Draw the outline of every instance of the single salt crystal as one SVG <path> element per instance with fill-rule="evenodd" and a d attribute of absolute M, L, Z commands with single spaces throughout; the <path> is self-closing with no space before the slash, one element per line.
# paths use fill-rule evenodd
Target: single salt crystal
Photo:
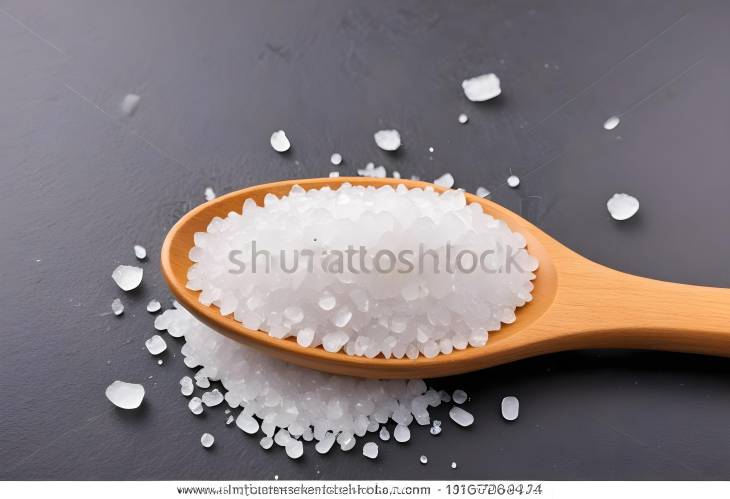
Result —
<path fill-rule="evenodd" d="M 118 316 L 122 314 L 124 311 L 124 307 L 120 299 L 118 298 L 117 298 L 112 301 L 111 306 L 112 312 L 113 310 L 114 315 Z"/>
<path fill-rule="evenodd" d="M 503 398 L 501 405 L 502 417 L 509 421 L 513 421 L 517 419 L 519 412 L 519 401 L 516 397 L 512 396 L 508 396 Z"/>
<path fill-rule="evenodd" d="M 407 442 L 410 438 L 410 431 L 408 427 L 402 424 L 397 424 L 393 433 L 394 439 L 398 442 L 402 443 Z"/>
<path fill-rule="evenodd" d="M 236 419 L 231 415 L 229 415 L 225 423 L 226 425 L 230 425 Z"/>
<path fill-rule="evenodd" d="M 514 188 L 515 188 L 520 185 L 520 180 L 518 176 L 514 175 L 510 175 L 507 179 L 507 183 L 509 187 Z"/>
<path fill-rule="evenodd" d="M 260 446 L 264 449 L 270 449 L 273 445 L 274 443 L 272 438 L 267 436 L 264 436 L 260 441 Z"/>
<path fill-rule="evenodd" d="M 105 393 L 108 400 L 118 407 L 124 409 L 135 409 L 139 407 L 143 400 L 145 393 L 144 387 L 140 384 L 130 383 L 116 380 L 106 388 Z"/>
<path fill-rule="evenodd" d="M 137 259 L 140 260 L 144 260 L 147 256 L 147 252 L 145 248 L 143 246 L 139 245 L 134 245 L 133 250 L 134 248 L 134 253 Z"/>
<path fill-rule="evenodd" d="M 421 455 L 419 459 L 420 463 L 425 465 L 426 464 L 428 463 L 428 459 L 427 456 L 423 455 Z"/>
<path fill-rule="evenodd" d="M 469 426 L 474 423 L 474 418 L 472 414 L 457 406 L 455 406 L 450 409 L 449 414 L 450 418 L 459 425 L 465 427 Z"/>
<path fill-rule="evenodd" d="M 612 130 L 616 128 L 620 123 L 620 118 L 617 116 L 611 116 L 604 122 L 603 126 L 605 130 Z"/>
<path fill-rule="evenodd" d="M 399 171 L 395 170 L 392 173 L 392 178 L 399 179 L 401 178 L 401 175 Z"/>
<path fill-rule="evenodd" d="M 465 124 L 467 123 L 469 119 L 467 115 L 463 113 L 458 116 L 458 122 L 461 124 Z"/>
<path fill-rule="evenodd" d="M 321 440 L 315 445 L 315 449 L 318 453 L 322 454 L 326 454 L 332 447 L 335 442 L 336 438 L 335 434 L 330 431 L 327 431 Z"/>
<path fill-rule="evenodd" d="M 449 173 L 445 173 L 440 177 L 436 179 L 435 179 L 433 183 L 442 187 L 449 188 L 453 187 L 454 183 L 454 179 L 452 175 Z"/>
<path fill-rule="evenodd" d="M 203 393 L 202 398 L 202 402 L 208 407 L 213 407 L 218 405 L 223 402 L 224 398 L 223 394 L 217 389 L 207 392 Z"/>
<path fill-rule="evenodd" d="M 126 115 L 131 116 L 136 110 L 138 106 L 141 99 L 139 95 L 135 94 L 127 94 L 123 99 L 120 105 L 122 112 Z"/>
<path fill-rule="evenodd" d="M 436 425 L 434 420 L 434 424 L 431 426 L 429 430 L 430 434 L 435 436 L 440 434 L 442 430 L 442 429 L 440 425 Z"/>
<path fill-rule="evenodd" d="M 458 468 L 457 467 L 457 466 L 456 462 L 452 462 L 451 464 L 451 468 L 454 469 Z"/>
<path fill-rule="evenodd" d="M 377 458 L 378 454 L 378 445 L 374 442 L 366 442 L 363 447 L 363 455 L 368 458 L 373 459 Z"/>
<path fill-rule="evenodd" d="M 192 398 L 191 398 L 188 404 L 189 409 L 192 413 L 196 415 L 200 415 L 203 411 L 203 407 L 202 400 L 198 397 L 194 397 Z"/>
<path fill-rule="evenodd" d="M 112 272 L 112 277 L 116 284 L 124 291 L 130 291 L 138 287 L 142 281 L 143 275 L 143 268 L 125 265 L 120 265 Z"/>
<path fill-rule="evenodd" d="M 388 441 L 390 438 L 390 433 L 387 428 L 384 426 L 379 430 L 379 435 L 380 439 L 384 441 Z"/>
<path fill-rule="evenodd" d="M 335 307 L 336 303 L 336 298 L 333 294 L 326 290 L 320 297 L 318 301 L 319 307 L 326 311 L 330 311 Z"/>
<path fill-rule="evenodd" d="M 250 415 L 242 411 L 236 419 L 236 423 L 237 427 L 243 431 L 248 434 L 254 434 L 258 431 L 260 427 L 258 421 Z M 285 443 L 281 443 L 280 444 L 278 440 L 276 444 L 283 445 L 286 443 L 282 440 L 281 441 Z M 279 438 L 283 438 L 283 435 Z M 285 434 L 288 436 L 288 433 Z"/>
<path fill-rule="evenodd" d="M 452 397 L 453 402 L 457 404 L 463 404 L 467 399 L 467 393 L 462 390 L 458 389 L 453 392 Z"/>
<path fill-rule="evenodd" d="M 477 102 L 487 101 L 501 94 L 501 87 L 499 78 L 493 73 L 489 73 L 464 80 L 462 83 L 463 90 L 466 96 L 470 101 Z"/>
<path fill-rule="evenodd" d="M 273 149 L 278 152 L 281 153 L 288 151 L 290 148 L 290 143 L 288 138 L 283 130 L 278 130 L 271 135 L 270 142 Z"/>
<path fill-rule="evenodd" d="M 210 201 L 216 198 L 216 194 L 214 191 L 211 187 L 206 187 L 204 191 L 204 196 L 206 200 L 206 201 Z"/>
<path fill-rule="evenodd" d="M 188 376 L 184 376 L 184 377 L 180 379 L 179 383 L 181 387 L 181 393 L 185 396 L 189 396 L 193 393 L 194 389 L 193 383 L 192 379 Z"/>
<path fill-rule="evenodd" d="M 432 153 L 434 152 L 434 149 L 431 145 L 428 149 L 429 152 Z"/>
<path fill-rule="evenodd" d="M 210 448 L 214 443 L 214 437 L 212 434 L 208 433 L 203 433 L 201 437 L 201 445 L 205 448 Z"/>
<path fill-rule="evenodd" d="M 296 459 L 300 458 L 303 454 L 303 445 L 301 441 L 292 439 L 285 445 L 285 451 L 288 456 L 292 459 Z"/>
<path fill-rule="evenodd" d="M 162 366 L 164 361 L 162 359 L 158 359 L 157 362 L 157 364 L 161 366 L 161 364 Z"/>
<path fill-rule="evenodd" d="M 333 165 L 337 166 L 341 164 L 342 160 L 342 156 L 338 153 L 334 153 L 333 155 L 332 153 L 330 160 Z"/>
<path fill-rule="evenodd" d="M 157 355 L 165 351 L 167 347 L 165 340 L 161 336 L 157 334 L 146 340 L 145 345 L 150 354 Z"/>
<path fill-rule="evenodd" d="M 377 145 L 382 149 L 386 151 L 394 151 L 398 149 L 401 145 L 401 138 L 399 132 L 394 129 L 389 130 L 380 130 L 374 134 L 374 139 Z"/>
<path fill-rule="evenodd" d="M 476 195 L 480 197 L 485 198 L 491 194 L 489 190 L 485 188 L 480 186 L 481 187 L 478 187 L 476 191 Z"/>
<path fill-rule="evenodd" d="M 332 178 L 336 178 L 340 176 L 340 173 L 336 171 L 333 171 L 329 172 L 329 177 Z"/>
<path fill-rule="evenodd" d="M 161 309 L 161 304 L 158 300 L 154 299 L 149 301 L 147 305 L 146 310 L 151 313 L 155 313 Z"/>
<path fill-rule="evenodd" d="M 638 199 L 630 195 L 623 193 L 616 193 L 607 201 L 607 208 L 611 216 L 616 220 L 622 221 L 630 218 L 638 212 L 639 208 L 639 203 Z"/>

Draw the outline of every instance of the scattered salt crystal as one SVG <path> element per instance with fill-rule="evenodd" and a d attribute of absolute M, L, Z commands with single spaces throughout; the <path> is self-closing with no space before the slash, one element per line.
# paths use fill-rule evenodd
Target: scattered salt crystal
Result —
<path fill-rule="evenodd" d="M 378 445 L 374 442 L 366 442 L 363 447 L 363 455 L 368 458 L 373 459 L 377 458 L 378 454 Z"/>
<path fill-rule="evenodd" d="M 270 142 L 273 149 L 278 152 L 281 153 L 288 151 L 290 148 L 290 143 L 288 138 L 283 130 L 278 130 L 271 135 Z"/>
<path fill-rule="evenodd" d="M 507 183 L 509 187 L 514 188 L 518 187 L 520 183 L 520 180 L 518 176 L 514 175 L 510 175 L 507 179 Z"/>
<path fill-rule="evenodd" d="M 322 454 L 326 454 L 332 447 L 335 442 L 336 437 L 333 433 L 328 431 L 319 442 L 315 445 L 315 449 L 318 453 Z"/>
<path fill-rule="evenodd" d="M 106 388 L 105 392 L 106 398 L 116 406 L 123 409 L 135 409 L 139 407 L 143 400 L 145 393 L 144 387 L 139 384 L 129 383 L 117 380 Z"/>
<path fill-rule="evenodd" d="M 214 443 L 214 437 L 212 434 L 208 433 L 203 433 L 201 437 L 201 445 L 206 448 L 210 448 Z"/>
<path fill-rule="evenodd" d="M 131 116 L 136 110 L 138 106 L 141 99 L 139 95 L 135 94 L 127 94 L 123 99 L 120 105 L 122 112 L 126 115 Z"/>
<path fill-rule="evenodd" d="M 210 201 L 216 198 L 216 194 L 214 191 L 211 187 L 206 187 L 204 191 L 204 196 L 206 200 L 206 201 Z"/>
<path fill-rule="evenodd" d="M 158 359 L 157 362 L 157 364 L 161 366 L 162 364 L 163 366 L 164 361 L 162 359 Z"/>
<path fill-rule="evenodd" d="M 380 130 L 374 134 L 374 139 L 377 145 L 382 149 L 386 151 L 394 151 L 398 149 L 401 145 L 401 138 L 399 132 L 396 130 L 392 129 L 390 130 Z"/>
<path fill-rule="evenodd" d="M 272 438 L 267 436 L 261 439 L 259 443 L 262 448 L 267 450 L 271 448 L 272 447 L 274 443 Z"/>
<path fill-rule="evenodd" d="M 191 412 L 196 415 L 200 415 L 203 411 L 203 407 L 202 400 L 198 397 L 194 397 L 189 400 L 188 406 Z"/>
<path fill-rule="evenodd" d="M 340 173 L 336 171 L 333 171 L 329 173 L 329 177 L 332 178 L 336 178 L 340 176 Z"/>
<path fill-rule="evenodd" d="M 203 393 L 202 398 L 202 402 L 208 407 L 213 407 L 218 405 L 223 402 L 224 398 L 223 394 L 217 389 L 214 389 L 211 391 Z"/>
<path fill-rule="evenodd" d="M 455 422 L 461 426 L 465 427 L 469 426 L 474 423 L 474 418 L 472 414 L 459 407 L 455 406 L 450 409 L 449 414 L 450 418 Z"/>
<path fill-rule="evenodd" d="M 167 347 L 165 340 L 159 335 L 153 335 L 152 337 L 145 341 L 145 345 L 150 354 L 157 355 L 165 351 Z"/>
<path fill-rule="evenodd" d="M 467 123 L 469 119 L 467 115 L 463 113 L 458 116 L 458 122 L 461 124 L 465 124 Z"/>
<path fill-rule="evenodd" d="M 392 178 L 399 179 L 401 178 L 401 175 L 399 171 L 395 170 L 392 173 Z"/>
<path fill-rule="evenodd" d="M 112 272 L 112 277 L 116 284 L 124 291 L 130 291 L 138 287 L 142 281 L 143 275 L 143 268 L 125 265 L 120 265 Z"/>
<path fill-rule="evenodd" d="M 235 418 L 231 415 L 229 415 L 225 423 L 227 425 L 229 425 L 234 422 Z"/>
<path fill-rule="evenodd" d="M 429 430 L 430 434 L 435 436 L 440 434 L 442 431 L 442 429 L 440 425 L 436 425 L 435 422 L 434 423 Z"/>
<path fill-rule="evenodd" d="M 479 102 L 489 100 L 501 94 L 501 87 L 499 78 L 493 73 L 490 73 L 464 80 L 462 83 L 463 90 L 466 96 L 470 101 Z"/>
<path fill-rule="evenodd" d="M 395 428 L 393 435 L 396 441 L 402 443 L 407 442 L 410 438 L 410 431 L 408 427 L 402 424 L 398 424 Z"/>
<path fill-rule="evenodd" d="M 303 454 L 303 445 L 301 441 L 292 439 L 286 444 L 285 449 L 286 454 L 292 459 L 296 459 L 300 458 Z"/>
<path fill-rule="evenodd" d="M 161 309 L 161 305 L 159 301 L 155 299 L 149 301 L 147 305 L 146 310 L 151 313 L 155 313 Z"/>
<path fill-rule="evenodd" d="M 147 256 L 147 252 L 145 248 L 143 246 L 139 245 L 134 245 L 134 248 L 133 246 L 135 257 L 139 260 L 144 260 Z"/>
<path fill-rule="evenodd" d="M 242 411 L 236 419 L 236 425 L 243 431 L 248 434 L 254 434 L 258 431 L 260 427 L 258 421 L 250 415 Z M 280 432 L 284 432 L 277 442 L 278 445 L 285 445 L 286 440 L 284 440 L 284 436 L 288 437 L 288 432 L 285 430 L 280 430 Z"/>
<path fill-rule="evenodd" d="M 195 374 L 195 384 L 200 388 L 206 389 L 210 387 L 210 381 L 208 377 L 204 373 L 206 372 L 202 369 Z"/>
<path fill-rule="evenodd" d="M 513 421 L 517 419 L 519 412 L 519 401 L 516 397 L 512 396 L 508 396 L 503 398 L 501 405 L 501 409 L 503 418 L 509 421 Z"/>
<path fill-rule="evenodd" d="M 623 193 L 616 193 L 607 201 L 607 208 L 611 216 L 616 220 L 622 221 L 630 218 L 638 212 L 639 208 L 639 203 L 638 199 L 630 195 Z"/>
<path fill-rule="evenodd" d="M 333 155 L 332 153 L 330 160 L 333 165 L 337 166 L 341 164 L 342 160 L 342 156 L 338 153 L 334 153 Z"/>
<path fill-rule="evenodd" d="M 192 380 L 189 376 L 185 376 L 180 379 L 179 383 L 181 387 L 181 391 L 182 395 L 186 396 L 190 396 L 194 392 L 194 388 Z"/>
<path fill-rule="evenodd" d="M 454 183 L 454 179 L 452 175 L 449 173 L 445 173 L 440 177 L 436 179 L 435 179 L 433 183 L 442 187 L 449 188 L 453 187 Z"/>
<path fill-rule="evenodd" d="M 458 389 L 453 392 L 452 397 L 453 402 L 457 404 L 463 404 L 467 399 L 468 398 L 467 393 L 462 390 Z"/>
<path fill-rule="evenodd" d="M 117 298 L 112 301 L 111 306 L 112 312 L 113 310 L 114 315 L 118 316 L 122 314 L 124 311 L 124 307 L 120 299 L 118 298 Z"/>
<path fill-rule="evenodd" d="M 379 434 L 379 436 L 381 440 L 386 441 L 390 440 L 390 433 L 387 428 L 384 426 L 380 429 Z"/>
<path fill-rule="evenodd" d="M 431 153 L 435 152 L 434 151 L 434 149 L 432 146 L 428 148 L 428 151 Z"/>
<path fill-rule="evenodd" d="M 457 466 L 456 462 L 452 462 L 451 464 L 451 468 L 454 469 L 458 468 L 457 467 Z"/>
<path fill-rule="evenodd" d="M 605 130 L 610 130 L 608 131 L 615 129 L 620 123 L 620 118 L 617 116 L 611 116 L 604 122 L 603 126 Z"/>
<path fill-rule="evenodd" d="M 420 463 L 425 465 L 426 464 L 428 463 L 428 459 L 427 456 L 423 455 L 421 455 L 419 459 Z"/>
<path fill-rule="evenodd" d="M 480 197 L 485 198 L 491 194 L 489 190 L 485 188 L 480 186 L 481 187 L 478 187 L 476 191 L 476 195 Z"/>

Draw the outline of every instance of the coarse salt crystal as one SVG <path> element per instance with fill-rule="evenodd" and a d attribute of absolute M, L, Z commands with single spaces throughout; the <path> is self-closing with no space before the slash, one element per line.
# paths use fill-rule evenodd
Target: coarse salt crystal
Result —
<path fill-rule="evenodd" d="M 461 124 L 465 124 L 467 123 L 469 119 L 467 115 L 463 113 L 458 116 L 458 122 Z"/>
<path fill-rule="evenodd" d="M 433 183 L 442 187 L 449 188 L 453 187 L 454 183 L 454 178 L 450 173 L 446 173 L 439 177 L 440 178 L 435 179 Z"/>
<path fill-rule="evenodd" d="M 286 134 L 283 130 L 278 130 L 272 134 L 270 139 L 270 143 L 273 149 L 278 152 L 281 153 L 285 152 L 289 150 L 291 145 L 289 140 Z"/>
<path fill-rule="evenodd" d="M 112 272 L 112 277 L 116 284 L 124 291 L 130 291 L 138 287 L 142 281 L 143 277 L 143 268 L 125 265 L 120 265 Z"/>
<path fill-rule="evenodd" d="M 638 199 L 630 195 L 623 193 L 616 193 L 607 201 L 607 208 L 611 216 L 616 220 L 621 221 L 629 219 L 637 213 L 640 205 Z"/>
<path fill-rule="evenodd" d="M 120 299 L 118 298 L 117 298 L 112 301 L 111 306 L 112 312 L 113 310 L 114 315 L 118 316 L 122 314 L 124 311 L 124 307 Z"/>
<path fill-rule="evenodd" d="M 210 187 L 206 187 L 204 191 L 204 197 L 206 201 L 210 201 L 216 198 L 216 194 L 212 188 Z"/>
<path fill-rule="evenodd" d="M 363 455 L 369 459 L 373 459 L 377 458 L 378 454 L 378 445 L 374 442 L 366 442 L 363 447 Z"/>
<path fill-rule="evenodd" d="M 501 94 L 501 86 L 499 78 L 493 73 L 489 73 L 468 79 L 462 82 L 462 87 L 466 96 L 470 101 L 479 102 L 489 100 Z"/>
<path fill-rule="evenodd" d="M 608 131 L 615 129 L 620 123 L 620 118 L 617 116 L 611 116 L 604 122 L 603 126 L 605 130 L 610 130 Z"/>
<path fill-rule="evenodd" d="M 469 426 L 474 423 L 474 418 L 472 414 L 466 411 L 460 407 L 455 406 L 450 409 L 449 414 L 450 418 L 459 425 L 465 427 Z"/>
<path fill-rule="evenodd" d="M 514 188 L 518 187 L 520 183 L 520 179 L 518 176 L 514 175 L 510 175 L 507 179 L 507 183 L 509 187 Z"/>
<path fill-rule="evenodd" d="M 518 416 L 519 412 L 519 401 L 516 397 L 512 396 L 508 396 L 503 398 L 501 405 L 501 409 L 502 415 L 505 420 L 512 421 L 516 420 Z"/>
<path fill-rule="evenodd" d="M 478 187 L 476 191 L 476 195 L 480 197 L 485 198 L 491 194 L 489 190 L 485 188 L 480 186 L 481 187 Z"/>
<path fill-rule="evenodd" d="M 154 335 L 146 341 L 145 345 L 150 354 L 157 355 L 165 351 L 167 347 L 165 340 L 159 335 Z"/>
<path fill-rule="evenodd" d="M 118 407 L 124 409 L 135 409 L 139 407 L 144 399 L 145 391 L 143 386 L 139 384 L 129 383 L 117 380 L 107 386 L 105 393 L 108 400 Z"/>
<path fill-rule="evenodd" d="M 136 110 L 138 106 L 141 99 L 139 95 L 135 94 L 127 94 L 123 99 L 120 105 L 121 111 L 126 115 L 131 116 Z"/>
<path fill-rule="evenodd" d="M 338 166 L 342 163 L 342 156 L 338 153 L 334 153 L 333 155 L 332 153 L 330 160 L 333 165 Z"/>
<path fill-rule="evenodd" d="M 394 129 L 389 130 L 380 130 L 374 134 L 374 139 L 379 148 L 386 151 L 394 151 L 398 149 L 401 145 L 401 138 L 399 132 Z"/>
<path fill-rule="evenodd" d="M 149 301 L 146 307 L 146 310 L 151 313 L 155 313 L 161 309 L 161 304 L 158 300 L 154 299 Z"/>
<path fill-rule="evenodd" d="M 142 260 L 146 259 L 147 255 L 147 251 L 146 250 L 143 246 L 139 245 L 134 245 L 133 249 L 134 251 L 135 256 L 138 260 Z"/>
<path fill-rule="evenodd" d="M 468 398 L 467 393 L 462 390 L 458 389 L 453 392 L 452 397 L 453 402 L 457 404 L 463 404 L 467 399 Z"/>
<path fill-rule="evenodd" d="M 213 435 L 209 433 L 203 433 L 200 440 L 201 441 L 201 445 L 205 448 L 209 448 L 214 444 L 214 440 L 215 440 Z"/>

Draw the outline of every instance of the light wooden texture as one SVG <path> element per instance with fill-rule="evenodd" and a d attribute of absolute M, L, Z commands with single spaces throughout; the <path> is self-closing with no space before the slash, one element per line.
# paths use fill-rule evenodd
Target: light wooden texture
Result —
<path fill-rule="evenodd" d="M 190 211 L 169 231 L 162 248 L 161 264 L 164 277 L 178 301 L 201 320 L 220 332 L 274 357 L 302 366 L 338 374 L 380 378 L 430 378 L 467 372 L 552 352 L 588 348 L 628 348 L 661 350 L 730 356 L 730 289 L 704 287 L 664 282 L 621 273 L 587 260 L 559 243 L 520 216 L 488 200 L 467 193 L 468 202 L 478 202 L 487 213 L 505 221 L 511 229 L 525 235 L 529 252 L 540 260 L 532 302 L 517 310 L 517 322 L 491 333 L 487 346 L 467 349 L 431 358 L 403 359 L 367 358 L 327 352 L 321 348 L 303 348 L 292 339 L 276 339 L 263 332 L 247 329 L 230 316 L 223 317 L 216 307 L 202 305 L 198 300 L 199 293 L 186 289 L 186 273 L 192 263 L 188 258 L 195 232 L 204 231 L 213 216 L 225 217 L 231 211 L 240 212 L 244 199 L 251 198 L 261 205 L 266 193 L 286 194 L 295 183 L 307 189 L 329 186 L 335 188 L 343 183 L 378 186 L 403 184 L 410 188 L 431 186 L 439 192 L 445 189 L 427 183 L 408 180 L 342 177 L 334 178 L 292 180 L 251 187 L 219 197 Z"/>

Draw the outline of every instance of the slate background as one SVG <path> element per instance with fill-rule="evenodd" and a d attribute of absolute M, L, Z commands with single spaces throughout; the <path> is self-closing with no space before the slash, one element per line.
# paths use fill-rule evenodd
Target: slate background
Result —
<path fill-rule="evenodd" d="M 726 479 L 730 477 L 730 363 L 724 359 L 665 353 L 587 351 L 554 355 L 432 383 L 442 389 L 466 388 L 477 423 L 466 431 L 448 425 L 438 439 L 417 428 L 408 445 L 384 444 L 378 461 L 364 460 L 359 451 L 318 456 L 310 448 L 299 462 L 290 462 L 282 451 L 261 451 L 256 440 L 225 424 L 222 407 L 193 418 L 178 391 L 178 378 L 189 373 L 173 340 L 160 368 L 142 346 L 154 329 L 144 305 L 152 297 L 170 300 L 158 271 L 160 243 L 167 229 L 212 186 L 218 193 L 278 179 L 327 175 L 332 151 L 344 154 L 342 172 L 351 174 L 368 161 L 430 180 L 449 170 L 461 188 L 489 187 L 496 201 L 528 217 L 563 243 L 598 262 L 632 273 L 703 285 L 729 286 L 730 126 L 730 3 L 719 1 L 661 0 L 624 1 L 252 1 L 48 1 L 0 0 L 0 347 L 0 479 L 232 479 L 279 478 L 662 479 Z M 143 244 L 151 252 L 142 289 L 122 297 L 127 309 L 122 318 L 109 315 L 111 299 L 122 295 L 108 276 L 118 263 L 133 263 L 132 244 Z M 141 411 L 116 411 L 102 394 L 113 379 L 144 382 L 148 393 Z M 460 87 L 461 79 L 490 71 L 500 74 L 504 91 L 497 100 L 480 105 L 466 101 Z M 641 199 L 641 212 L 626 224 L 611 221 L 604 206 L 609 196 L 626 190 Z M 406 146 L 394 158 L 376 149 L 371 134 L 381 127 L 398 127 Z M 520 397 L 521 419 L 509 425 L 498 417 L 499 401 L 508 393 Z M 272 131 L 284 127 L 294 144 L 290 155 L 277 155 L 267 144 Z M 135 115 L 122 117 L 117 104 L 130 91 L 143 97 Z M 204 430 L 216 434 L 216 447 L 205 452 L 198 442 Z M 622 124 L 610 133 L 601 123 L 613 113 L 622 115 Z M 504 186 L 510 170 L 523 179 L 518 190 Z M 471 116 L 467 126 L 456 123 L 461 111 Z M 421 453 L 430 456 L 427 467 L 417 461 Z"/>

